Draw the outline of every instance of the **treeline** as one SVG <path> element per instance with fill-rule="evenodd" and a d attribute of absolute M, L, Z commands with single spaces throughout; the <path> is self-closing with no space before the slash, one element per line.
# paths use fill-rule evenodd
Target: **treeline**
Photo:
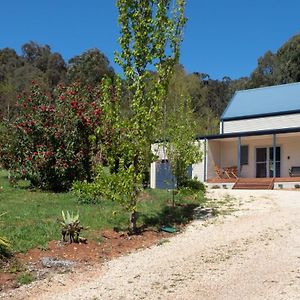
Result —
<path fill-rule="evenodd" d="M 51 93 L 58 84 L 69 84 L 75 81 L 79 81 L 86 85 L 94 85 L 100 81 L 104 75 L 113 76 L 114 71 L 105 55 L 99 49 L 92 49 L 72 58 L 67 63 L 63 58 L 61 54 L 56 52 L 52 52 L 50 46 L 46 45 L 40 45 L 34 42 L 30 42 L 23 45 L 21 49 L 21 55 L 18 55 L 14 49 L 6 48 L 0 50 L 0 115 L 1 119 L 10 120 L 15 115 L 15 105 L 17 97 L 20 93 L 29 89 L 31 85 L 32 80 L 37 81 L 46 93 Z"/>
<path fill-rule="evenodd" d="M 300 33 L 288 41 L 275 53 L 268 51 L 258 59 L 257 67 L 250 75 L 235 80 L 225 77 L 221 80 L 217 80 L 210 78 L 209 74 L 198 72 L 189 74 L 185 71 L 183 66 L 177 66 L 171 82 L 168 100 L 166 107 L 167 111 L 176 108 L 178 99 L 183 95 L 190 97 L 197 125 L 197 133 L 206 134 L 218 132 L 218 119 L 235 91 L 240 90 L 272 85 L 296 82 L 300 81 Z M 32 80 L 38 81 L 45 92 L 51 93 L 59 83 L 68 84 L 78 81 L 85 85 L 95 86 L 106 75 L 113 78 L 114 72 L 107 57 L 99 49 L 92 49 L 72 58 L 67 63 L 60 54 L 52 51 L 49 45 L 40 45 L 34 42 L 30 42 L 23 45 L 19 56 L 14 49 L 6 48 L 0 50 L 0 113 L 1 119 L 10 120 L 14 115 L 15 106 L 17 95 L 23 91 L 29 89 Z M 124 83 L 124 99 L 123 108 L 125 114 L 129 97 L 126 91 L 126 83 Z"/>

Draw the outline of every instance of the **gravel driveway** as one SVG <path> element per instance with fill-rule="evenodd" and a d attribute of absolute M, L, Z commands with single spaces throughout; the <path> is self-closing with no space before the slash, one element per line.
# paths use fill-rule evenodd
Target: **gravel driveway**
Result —
<path fill-rule="evenodd" d="M 229 190 L 214 190 L 209 193 L 214 202 L 224 206 L 224 213 L 230 209 L 234 211 L 229 215 L 222 215 L 206 221 L 194 221 L 183 233 L 162 242 L 158 245 L 108 262 L 103 266 L 95 266 L 89 270 L 66 275 L 60 275 L 50 280 L 34 283 L 28 286 L 24 286 L 10 294 L 1 295 L 6 299 L 133 299 L 272 299 L 300 299 L 300 191 L 251 191 Z"/>

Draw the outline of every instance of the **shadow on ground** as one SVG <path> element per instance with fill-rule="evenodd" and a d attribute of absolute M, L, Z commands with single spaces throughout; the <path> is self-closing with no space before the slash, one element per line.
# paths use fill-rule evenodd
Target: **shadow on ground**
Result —
<path fill-rule="evenodd" d="M 182 204 L 184 205 L 169 206 L 165 206 L 160 212 L 156 214 L 151 216 L 147 216 L 143 215 L 142 218 L 145 225 L 146 226 L 157 226 L 178 225 L 182 225 L 186 224 L 192 220 L 194 219 L 194 209 L 199 206 L 195 204 Z"/>

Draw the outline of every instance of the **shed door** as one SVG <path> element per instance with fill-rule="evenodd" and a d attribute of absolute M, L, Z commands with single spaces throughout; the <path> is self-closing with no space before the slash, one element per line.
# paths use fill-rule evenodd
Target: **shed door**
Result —
<path fill-rule="evenodd" d="M 157 163 L 156 172 L 156 188 L 161 189 L 172 189 L 176 188 L 176 178 L 172 175 L 171 170 L 171 166 L 169 162 L 167 161 L 162 161 L 159 163 Z M 190 166 L 187 171 L 189 179 L 190 178 L 192 177 L 192 166 Z"/>
<path fill-rule="evenodd" d="M 167 161 L 163 161 L 159 163 L 157 163 L 156 174 L 156 188 L 161 189 L 173 189 L 175 186 L 176 181 L 174 176 L 172 175 L 171 171 L 171 167 L 169 162 Z"/>

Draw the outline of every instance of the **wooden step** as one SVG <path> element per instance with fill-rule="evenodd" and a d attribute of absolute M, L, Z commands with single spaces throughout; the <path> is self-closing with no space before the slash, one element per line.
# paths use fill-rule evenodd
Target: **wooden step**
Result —
<path fill-rule="evenodd" d="M 272 178 L 239 178 L 236 182 L 233 187 L 233 189 L 251 189 L 249 190 L 256 189 L 273 189 L 274 181 L 274 179 Z"/>

